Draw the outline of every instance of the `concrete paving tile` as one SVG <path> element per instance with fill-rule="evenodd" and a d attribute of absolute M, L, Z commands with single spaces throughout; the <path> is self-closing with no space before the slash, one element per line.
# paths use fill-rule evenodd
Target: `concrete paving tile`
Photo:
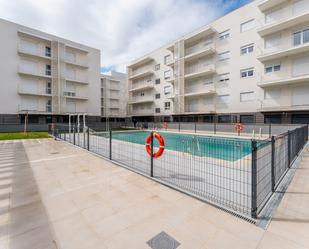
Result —
<path fill-rule="evenodd" d="M 87 224 L 87 223 L 81 214 L 77 213 L 57 221 L 53 222 L 52 225 L 55 235 L 57 244 L 60 248 L 67 249 L 80 249 L 89 247 L 93 244 L 96 244 L 100 242 L 99 238 L 91 228 Z"/>
<path fill-rule="evenodd" d="M 36 249 L 43 248 L 41 249 L 48 247 L 52 242 L 53 244 L 53 239 L 50 230 L 49 226 L 42 226 L 44 227 L 39 227 L 35 229 L 29 231 L 20 235 L 10 237 L 9 240 L 9 248 L 12 249 Z"/>
<path fill-rule="evenodd" d="M 65 217 L 73 214 L 79 211 L 74 202 L 70 199 L 68 194 L 62 194 L 55 196 L 44 201 L 44 205 L 45 205 L 48 216 L 51 221 L 55 221 Z"/>
<path fill-rule="evenodd" d="M 303 247 L 290 240 L 289 240 L 277 235 L 270 232 L 266 232 L 263 237 L 258 246 L 257 249 L 307 249 L 307 247 Z"/>
<path fill-rule="evenodd" d="M 265 231 L 264 229 L 260 228 L 255 225 L 236 217 L 232 217 L 226 222 L 225 222 L 222 228 L 223 229 L 231 233 L 241 240 L 249 244 L 254 247 L 255 246 L 256 246 L 261 239 Z"/>
<path fill-rule="evenodd" d="M 107 203 L 101 202 L 99 204 L 89 208 L 84 209 L 81 213 L 85 218 L 88 223 L 95 223 L 103 219 L 116 213 Z"/>
<path fill-rule="evenodd" d="M 272 221 L 269 226 L 267 230 L 268 231 L 283 237 L 285 238 L 289 238 L 296 243 L 303 246 L 304 247 L 308 247 L 309 249 L 309 235 L 308 237 L 309 231 L 309 220 L 307 219 L 299 219 L 293 218 L 283 217 Z"/>
<path fill-rule="evenodd" d="M 231 247 L 239 249 L 254 249 L 257 247 L 251 245 L 240 239 L 233 234 L 229 232 L 222 229 L 218 231 L 204 244 L 202 248 L 205 249 L 230 249 Z"/>

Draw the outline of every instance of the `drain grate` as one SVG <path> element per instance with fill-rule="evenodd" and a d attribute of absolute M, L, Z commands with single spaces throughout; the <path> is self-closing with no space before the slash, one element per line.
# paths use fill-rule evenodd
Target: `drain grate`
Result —
<path fill-rule="evenodd" d="M 180 244 L 179 242 L 163 231 L 148 241 L 147 244 L 153 249 L 176 249 Z"/>

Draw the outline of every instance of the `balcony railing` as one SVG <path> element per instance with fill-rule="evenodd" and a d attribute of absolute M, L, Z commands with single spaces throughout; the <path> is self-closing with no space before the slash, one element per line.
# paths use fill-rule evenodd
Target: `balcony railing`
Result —
<path fill-rule="evenodd" d="M 151 67 L 145 67 L 135 70 L 130 74 L 129 79 L 133 80 L 136 79 L 145 77 L 150 76 L 153 74 L 153 68 Z"/>
<path fill-rule="evenodd" d="M 213 104 L 203 105 L 187 104 L 185 106 L 185 112 L 190 113 L 208 113 L 206 112 L 210 113 L 215 112 L 215 108 Z"/>
<path fill-rule="evenodd" d="M 66 91 L 63 93 L 64 97 L 69 98 L 82 100 L 86 100 L 88 99 L 87 97 L 82 95 L 76 94 L 76 92 L 68 91 Z"/>
<path fill-rule="evenodd" d="M 135 104 L 146 103 L 150 103 L 154 102 L 154 100 L 153 96 L 142 96 L 140 97 L 134 97 L 130 98 L 129 103 L 130 104 Z"/>
<path fill-rule="evenodd" d="M 65 75 L 66 82 L 67 81 L 75 83 L 84 84 L 89 84 L 89 82 L 86 76 L 69 75 Z"/>
<path fill-rule="evenodd" d="M 309 5 L 304 5 L 303 9 L 298 7 L 296 12 L 292 5 L 288 5 L 280 10 L 281 11 L 277 13 L 277 17 L 272 18 L 272 19 L 265 17 L 265 19 L 259 22 L 262 23 L 262 27 L 258 31 L 261 36 L 265 36 L 271 34 L 281 31 L 281 30 L 291 28 L 306 22 L 308 21 L 309 13 Z"/>
<path fill-rule="evenodd" d="M 284 39 L 284 43 L 270 48 L 266 48 L 261 50 L 261 55 L 257 58 L 262 62 L 278 59 L 289 56 L 301 54 L 309 51 L 309 42 L 298 45 L 294 45 L 292 41 L 291 40 L 293 39 Z"/>
<path fill-rule="evenodd" d="M 52 109 L 51 105 L 34 106 L 26 106 L 21 104 L 19 105 L 18 106 L 18 112 L 21 113 L 37 114 L 42 113 L 52 113 Z"/>
<path fill-rule="evenodd" d="M 199 43 L 196 45 L 185 49 L 185 58 L 190 58 L 196 56 L 196 57 L 200 57 L 199 55 L 201 54 L 206 56 L 207 55 L 212 53 L 215 51 L 214 44 L 213 42 L 207 43 L 203 42 L 205 43 Z"/>
<path fill-rule="evenodd" d="M 131 89 L 129 91 L 133 92 L 134 91 L 138 91 L 143 90 L 150 89 L 154 88 L 154 84 L 153 81 L 147 82 L 148 81 L 144 82 L 146 81 L 140 83 L 136 83 L 132 84 Z"/>
<path fill-rule="evenodd" d="M 51 78 L 51 70 L 44 70 L 46 71 L 35 69 L 37 70 L 33 69 L 30 69 L 21 65 L 19 65 L 18 69 L 18 73 L 21 74 L 29 75 L 43 78 Z"/>
<path fill-rule="evenodd" d="M 28 89 L 21 85 L 18 88 L 18 93 L 24 95 L 31 95 L 36 96 L 34 95 L 41 96 L 51 96 L 52 94 L 52 89 L 50 88 L 46 88 L 45 91 L 36 90 L 32 90 Z"/>
<path fill-rule="evenodd" d="M 77 58 L 72 58 L 67 56 L 65 58 L 65 62 L 68 64 L 84 68 L 88 68 L 88 64 L 84 61 L 80 60 L 75 59 Z"/>
<path fill-rule="evenodd" d="M 211 75 L 211 74 L 215 73 L 215 68 L 214 64 L 203 65 L 201 64 L 196 64 L 196 65 L 189 67 L 185 68 L 185 78 L 190 79 L 190 78 L 194 78 L 204 76 Z"/>
<path fill-rule="evenodd" d="M 51 53 L 48 53 L 47 51 L 43 52 L 45 51 L 37 49 L 36 50 L 32 50 L 20 44 L 18 47 L 18 51 L 20 54 L 29 55 L 36 57 L 37 57 L 50 60 L 51 58 Z"/>

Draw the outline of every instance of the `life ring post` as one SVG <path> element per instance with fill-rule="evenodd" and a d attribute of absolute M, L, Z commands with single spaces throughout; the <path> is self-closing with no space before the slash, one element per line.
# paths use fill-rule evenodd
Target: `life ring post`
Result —
<path fill-rule="evenodd" d="M 154 155 L 153 149 L 154 145 L 153 147 L 154 143 L 154 133 L 152 130 L 150 136 L 151 137 L 150 142 L 150 150 L 151 154 L 150 152 L 151 158 L 151 162 L 150 173 L 150 177 L 153 177 L 153 157 L 154 159 L 153 153 Z"/>

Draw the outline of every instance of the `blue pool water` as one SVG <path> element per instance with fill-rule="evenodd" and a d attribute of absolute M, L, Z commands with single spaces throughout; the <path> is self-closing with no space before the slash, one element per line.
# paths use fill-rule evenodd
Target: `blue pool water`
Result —
<path fill-rule="evenodd" d="M 229 138 L 204 136 L 202 135 L 196 135 L 175 133 L 163 132 L 159 132 L 163 137 L 165 141 L 165 149 L 179 152 L 188 153 L 192 155 L 204 157 L 208 157 L 230 161 L 234 161 L 238 160 L 247 155 L 251 153 L 251 140 L 247 139 Z M 124 132 L 113 132 L 112 138 L 118 140 L 129 142 L 137 144 L 145 145 L 146 138 L 150 135 L 150 131 L 133 131 L 129 132 L 128 131 Z M 156 151 L 158 144 L 156 138 L 154 144 Z"/>

